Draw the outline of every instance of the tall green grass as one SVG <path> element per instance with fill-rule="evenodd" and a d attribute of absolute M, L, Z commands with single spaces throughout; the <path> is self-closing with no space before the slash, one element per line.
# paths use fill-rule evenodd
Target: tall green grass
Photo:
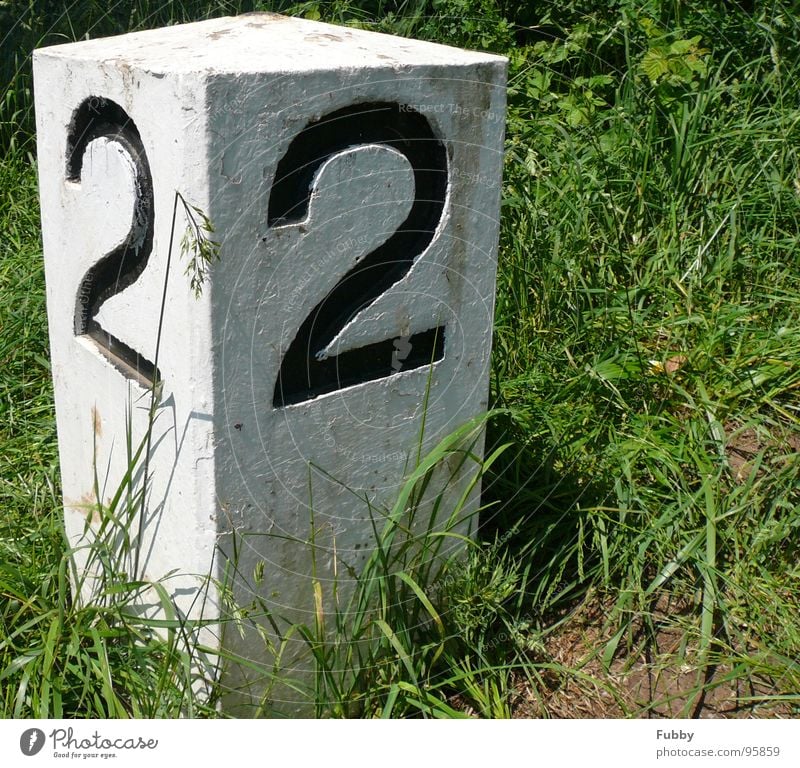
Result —
<path fill-rule="evenodd" d="M 800 364 L 800 215 L 798 18 L 791 3 L 754 4 L 752 11 L 732 4 L 646 0 L 487 3 L 482 0 L 394 1 L 270 4 L 305 16 L 507 53 L 511 61 L 492 389 L 493 401 L 508 410 L 490 423 L 480 536 L 460 565 L 432 573 L 423 560 L 388 569 L 381 540 L 360 584 L 378 600 L 379 611 L 355 610 L 358 622 L 299 628 L 317 659 L 315 698 L 319 715 L 506 716 L 514 711 L 522 689 L 544 715 L 553 685 L 590 674 L 556 662 L 557 638 L 587 599 L 605 606 L 598 647 L 585 650 L 605 667 L 634 659 L 668 627 L 682 639 L 666 663 L 696 670 L 696 680 L 678 700 L 679 714 L 692 715 L 710 689 L 768 681 L 770 694 L 741 695 L 739 704 L 796 706 L 800 680 Z M 5 155 L 0 166 L 0 495 L 0 686 L 4 716 L 214 714 L 193 695 L 185 646 L 147 627 L 132 625 L 122 606 L 138 587 L 117 584 L 123 599 L 91 608 L 75 605 L 65 579 L 66 553 L 59 526 L 59 491 L 48 361 L 26 57 L 31 45 L 267 7 L 259 4 L 142 3 L 110 11 L 89 5 L 51 11 L 6 4 L 3 62 L 13 62 L 0 108 Z M 632 706 L 611 678 L 592 672 L 626 715 L 644 714 L 670 703 L 656 700 Z M 685 608 L 666 618 L 660 607 L 668 597 Z"/>
<path fill-rule="evenodd" d="M 798 684 L 797 590 L 785 586 L 796 579 L 800 515 L 798 473 L 798 242 L 800 219 L 797 146 L 799 109 L 791 94 L 798 79 L 797 18 L 777 10 L 769 23 L 741 12 L 737 21 L 750 34 L 747 52 L 730 47 L 732 41 L 712 32 L 718 16 L 709 5 L 709 16 L 695 15 L 689 28 L 662 28 L 645 14 L 593 27 L 577 25 L 562 38 L 514 52 L 497 333 L 496 384 L 499 403 L 517 408 L 507 427 L 517 436 L 519 451 L 499 479 L 496 496 L 514 498 L 504 506 L 503 520 L 523 520 L 521 548 L 537 561 L 529 587 L 538 600 L 581 591 L 589 583 L 608 589 L 615 599 L 609 622 L 619 626 L 604 652 L 607 661 L 619 650 L 628 616 L 647 614 L 664 590 L 693 597 L 696 619 L 691 631 L 699 665 L 735 660 L 742 678 L 769 669 L 776 677 L 776 695 Z M 624 69 L 608 68 L 586 56 L 592 45 L 624 51 Z M 736 452 L 745 435 L 754 455 L 743 471 L 736 464 Z"/>

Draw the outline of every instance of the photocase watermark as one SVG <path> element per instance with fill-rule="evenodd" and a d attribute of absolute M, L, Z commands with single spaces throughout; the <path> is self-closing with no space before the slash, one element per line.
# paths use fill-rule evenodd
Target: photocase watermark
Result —
<path fill-rule="evenodd" d="M 359 251 L 364 249 L 369 239 L 365 233 L 356 237 L 348 237 L 338 240 L 333 250 L 340 254 L 350 251 Z"/>
<path fill-rule="evenodd" d="M 468 106 L 457 103 L 436 103 L 432 104 L 399 104 L 399 112 L 417 112 L 424 115 L 429 114 L 444 114 L 453 115 L 463 119 L 469 119 L 501 122 L 505 122 L 505 114 L 495 112 L 491 109 L 474 106 Z"/>
<path fill-rule="evenodd" d="M 129 751 L 155 750 L 160 742 L 156 739 L 148 739 L 142 736 L 133 736 L 113 738 L 102 735 L 98 730 L 86 736 L 77 735 L 72 727 L 56 728 L 47 735 L 39 728 L 28 728 L 20 735 L 20 749 L 24 756 L 34 756 L 43 750 L 49 740 L 54 758 L 73 759 L 98 758 L 105 759 L 115 758 L 118 752 Z"/>
<path fill-rule="evenodd" d="M 500 178 L 486 176 L 478 172 L 466 171 L 453 166 L 450 170 L 451 177 L 459 179 L 469 184 L 481 186 L 487 188 L 492 188 L 500 186 L 501 182 Z"/>
<path fill-rule="evenodd" d="M 39 753 L 44 746 L 45 742 L 45 735 L 43 731 L 37 728 L 31 728 L 24 731 L 20 738 L 20 749 L 24 756 L 33 756 Z"/>
<path fill-rule="evenodd" d="M 91 96 L 87 102 L 89 112 L 98 115 L 106 108 L 108 102 L 105 97 Z"/>
<path fill-rule="evenodd" d="M 334 448 L 337 453 L 347 458 L 356 463 L 370 464 L 399 463 L 405 462 L 407 456 L 400 450 L 386 453 L 362 453 L 346 446 L 337 444 L 333 439 L 331 443 L 326 440 L 326 444 Z"/>

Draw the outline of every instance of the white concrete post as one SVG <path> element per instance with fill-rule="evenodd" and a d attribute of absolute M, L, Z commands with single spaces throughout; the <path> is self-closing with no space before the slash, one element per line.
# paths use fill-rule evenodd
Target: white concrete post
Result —
<path fill-rule="evenodd" d="M 246 607 L 259 598 L 283 631 L 294 622 L 313 624 L 312 566 L 329 602 L 333 579 L 345 581 L 364 564 L 374 541 L 372 518 L 391 506 L 403 479 L 413 468 L 424 423 L 423 451 L 486 409 L 493 312 L 504 116 L 505 58 L 269 14 L 254 14 L 48 48 L 34 53 L 39 165 L 50 335 L 66 522 L 80 573 L 86 566 L 85 543 L 104 522 L 94 500 L 110 506 L 130 464 L 136 467 L 130 486 L 133 554 L 122 562 L 131 575 L 164 582 L 181 611 L 191 618 L 220 611 L 217 587 L 204 590 L 200 575 L 222 580 L 235 557 L 234 597 Z M 190 223 L 182 203 L 172 228 L 176 192 L 209 217 L 222 250 L 197 298 L 178 242 Z M 265 695 L 268 681 L 243 669 L 225 670 L 222 684 L 243 690 L 229 705 L 234 712 Z M 427 515 L 436 489 L 446 488 L 440 517 L 454 508 L 475 467 L 451 477 L 443 464 L 428 496 Z M 225 629 L 224 648 L 269 666 L 262 638 Z M 267 711 L 292 714 L 309 710 L 289 687 L 270 692 Z M 307 680 L 311 664 L 297 635 L 285 653 L 286 673 Z M 160 381 L 152 440 L 145 441 L 152 381 Z M 474 530 L 475 492 L 458 530 Z M 145 472 L 148 476 L 144 520 L 137 517 Z"/>

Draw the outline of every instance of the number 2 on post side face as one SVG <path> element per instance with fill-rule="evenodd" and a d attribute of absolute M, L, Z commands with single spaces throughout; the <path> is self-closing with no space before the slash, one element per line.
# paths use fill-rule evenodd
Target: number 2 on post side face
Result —
<path fill-rule="evenodd" d="M 128 234 L 121 244 L 97 260 L 82 278 L 76 300 L 74 319 L 74 334 L 91 338 L 100 352 L 121 373 L 147 387 L 160 380 L 160 374 L 151 362 L 103 328 L 96 318 L 101 306 L 110 298 L 126 289 L 137 280 L 146 267 L 153 246 L 154 218 L 153 185 L 148 160 L 137 128 L 122 108 L 111 100 L 99 97 L 92 97 L 83 101 L 73 114 L 67 138 L 67 157 L 66 178 L 73 183 L 80 183 L 85 155 L 91 142 L 104 138 L 119 145 L 129 157 L 134 168 L 136 197 Z"/>
<path fill-rule="evenodd" d="M 395 103 L 373 102 L 350 106 L 333 112 L 310 124 L 293 140 L 277 167 L 268 207 L 268 226 L 281 226 L 302 221 L 307 216 L 313 178 L 325 161 L 344 150 L 366 144 L 385 145 L 405 155 L 414 173 L 415 198 L 408 216 L 388 240 L 370 253 L 336 282 L 326 296 L 305 319 L 283 357 L 274 392 L 273 405 L 277 407 L 298 403 L 353 385 L 389 376 L 397 370 L 397 352 L 403 350 L 403 370 L 422 367 L 442 358 L 444 353 L 444 327 L 437 327 L 400 340 L 387 339 L 323 359 L 317 359 L 317 353 L 328 345 L 350 320 L 406 275 L 415 261 L 431 243 L 443 214 L 447 185 L 447 149 L 435 135 L 427 119 L 417 111 Z"/>

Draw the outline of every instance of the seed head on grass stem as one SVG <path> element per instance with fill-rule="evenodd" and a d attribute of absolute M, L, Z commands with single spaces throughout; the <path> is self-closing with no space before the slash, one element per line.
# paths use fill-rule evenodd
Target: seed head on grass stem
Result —
<path fill-rule="evenodd" d="M 220 259 L 220 243 L 208 237 L 216 231 L 208 216 L 198 207 L 187 202 L 181 194 L 176 191 L 176 198 L 182 205 L 188 221 L 188 226 L 181 240 L 181 252 L 183 256 L 190 256 L 185 272 L 190 278 L 190 286 L 197 299 L 201 296 L 204 283 L 206 282 L 211 264 Z"/>

